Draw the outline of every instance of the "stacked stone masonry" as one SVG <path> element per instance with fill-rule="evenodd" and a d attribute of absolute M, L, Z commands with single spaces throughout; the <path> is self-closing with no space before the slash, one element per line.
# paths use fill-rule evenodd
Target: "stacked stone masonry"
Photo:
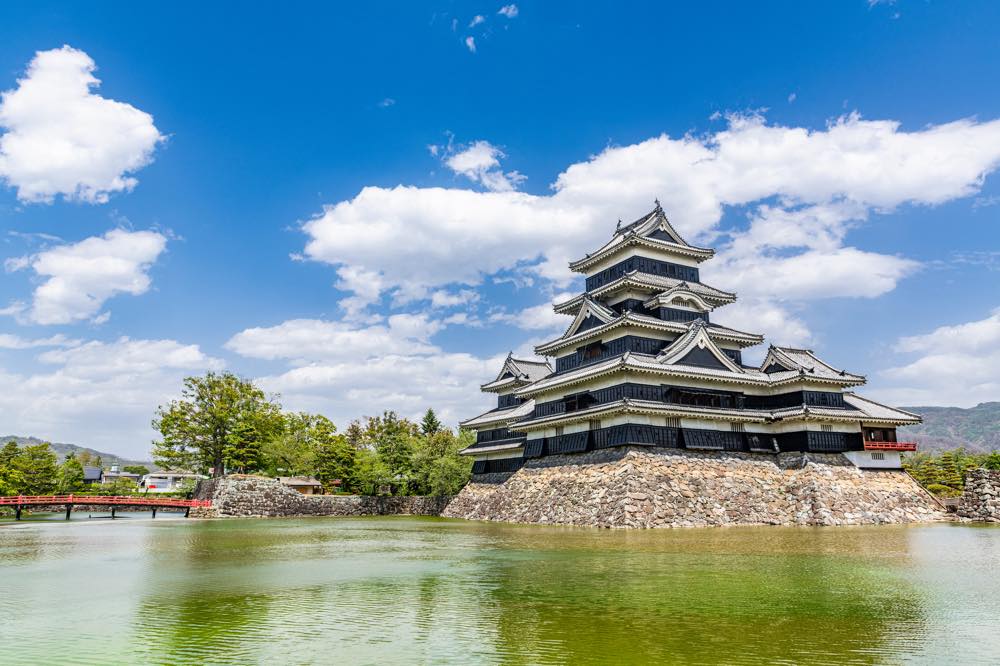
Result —
<path fill-rule="evenodd" d="M 226 477 L 201 482 L 195 492 L 196 499 L 212 499 L 212 507 L 208 509 L 193 509 L 191 515 L 195 517 L 273 517 L 306 516 L 440 515 L 451 497 L 389 497 L 330 495 L 305 496 L 271 478 L 245 475 L 231 475 Z"/>
<path fill-rule="evenodd" d="M 959 504 L 958 512 L 961 516 L 975 520 L 990 522 L 1000 522 L 1000 471 L 989 470 L 980 468 L 967 471 L 965 482 L 965 488 Z"/>
<path fill-rule="evenodd" d="M 476 475 L 442 513 L 447 517 L 510 522 L 632 528 L 740 525 L 847 525 L 921 522 L 945 520 L 943 507 L 902 470 L 861 470 L 840 454 L 759 454 L 685 451 L 631 447 L 580 454 L 555 456 L 532 460 L 513 474 Z"/>

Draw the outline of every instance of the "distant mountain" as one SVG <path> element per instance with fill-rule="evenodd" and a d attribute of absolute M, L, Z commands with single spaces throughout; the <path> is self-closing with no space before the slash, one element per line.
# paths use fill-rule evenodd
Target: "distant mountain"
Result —
<path fill-rule="evenodd" d="M 49 442 L 49 446 L 59 457 L 60 462 L 70 453 L 76 455 L 85 451 L 101 458 L 103 466 L 107 467 L 114 464 L 122 466 L 131 465 L 142 465 L 152 470 L 159 469 L 150 461 L 138 461 L 124 458 L 112 453 L 103 452 L 73 444 Z M 35 437 L 25 437 L 9 435 L 0 437 L 0 446 L 10 441 L 14 441 L 20 446 L 42 444 L 46 441 Z"/>
<path fill-rule="evenodd" d="M 939 407 L 929 406 L 906 407 L 902 409 L 920 414 L 924 419 L 924 423 L 918 426 L 909 426 L 899 431 L 899 439 L 918 442 L 919 450 L 930 451 L 963 447 L 972 452 L 988 452 L 1000 449 L 1000 402 L 986 402 L 971 408 Z"/>

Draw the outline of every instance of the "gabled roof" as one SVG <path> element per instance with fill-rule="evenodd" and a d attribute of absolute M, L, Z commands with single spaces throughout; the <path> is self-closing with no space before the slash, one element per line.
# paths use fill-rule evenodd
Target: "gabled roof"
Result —
<path fill-rule="evenodd" d="M 550 355 L 568 346 L 572 346 L 603 335 L 622 327 L 631 326 L 665 332 L 683 334 L 688 331 L 689 322 L 668 321 L 630 311 L 627 311 L 609 323 L 581 331 L 569 336 L 565 335 L 559 338 L 541 344 L 535 347 L 535 353 Z M 763 341 L 763 337 L 757 334 L 749 333 L 714 324 L 708 324 L 707 330 L 712 339 L 733 342 L 743 347 L 753 346 Z"/>
<path fill-rule="evenodd" d="M 703 320 L 698 319 L 689 324 L 688 331 L 666 348 L 656 357 L 656 361 L 668 365 L 693 365 L 700 366 L 704 363 L 694 357 L 714 358 L 717 362 L 719 368 L 727 369 L 735 373 L 745 374 L 745 370 L 722 351 L 711 338 L 707 326 Z"/>
<path fill-rule="evenodd" d="M 679 234 L 669 221 L 657 200 L 653 210 L 632 223 L 622 226 L 620 222 L 610 241 L 595 252 L 569 264 L 571 270 L 581 271 L 601 260 L 629 246 L 640 245 L 661 249 L 690 257 L 700 262 L 713 256 L 715 250 L 692 246 Z"/>
<path fill-rule="evenodd" d="M 816 357 L 812 350 L 787 347 L 779 347 L 771 345 L 765 358 L 761 365 L 760 370 L 769 374 L 782 374 L 786 371 L 797 372 L 801 375 L 833 379 L 842 379 L 852 382 L 865 382 L 865 376 L 850 373 L 833 367 Z"/>
<path fill-rule="evenodd" d="M 496 379 L 480 386 L 482 391 L 489 392 L 500 392 L 529 384 L 551 374 L 552 369 L 548 362 L 514 358 L 511 351 L 506 359 Z"/>
<path fill-rule="evenodd" d="M 663 307 L 669 307 L 671 302 L 678 298 L 693 302 L 698 310 L 702 312 L 709 312 L 713 310 L 715 306 L 707 302 L 700 294 L 693 290 L 687 282 L 682 282 L 654 296 L 645 302 L 644 306 L 648 308 Z"/>
<path fill-rule="evenodd" d="M 852 392 L 844 392 L 844 400 L 853 407 L 865 413 L 868 418 L 880 420 L 886 420 L 901 424 L 913 424 L 922 422 L 922 417 L 918 414 L 887 406 L 870 399 L 863 397 Z"/>
<path fill-rule="evenodd" d="M 626 288 L 632 288 L 638 291 L 644 291 L 653 295 L 673 288 L 681 284 L 686 284 L 688 289 L 697 294 L 710 303 L 717 305 L 729 304 L 736 300 L 736 294 L 718 289 L 702 283 L 694 282 L 686 282 L 673 278 L 665 277 L 637 271 L 632 271 L 623 276 L 587 293 L 579 295 L 569 300 L 554 305 L 554 311 L 558 314 L 575 314 L 581 305 L 584 298 L 598 299 Z"/>
<path fill-rule="evenodd" d="M 592 316 L 603 324 L 608 324 L 617 319 L 620 315 L 602 304 L 584 295 L 583 302 L 575 318 L 563 335 L 564 338 L 572 336 L 576 333 L 587 318 Z"/>

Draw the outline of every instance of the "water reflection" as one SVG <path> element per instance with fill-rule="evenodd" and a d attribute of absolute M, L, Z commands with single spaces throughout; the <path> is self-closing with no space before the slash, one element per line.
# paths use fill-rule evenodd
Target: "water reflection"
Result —
<path fill-rule="evenodd" d="M 744 528 L 638 532 L 514 526 L 413 518 L 242 521 L 134 521 L 75 526 L 35 525 L 28 531 L 0 531 L 0 611 L 12 622 L 0 623 L 5 663 L 73 662 L 88 663 L 608 663 L 896 663 L 913 659 L 939 663 L 991 663 L 999 646 L 994 630 L 1000 615 L 1000 584 L 992 573 L 1000 563 L 1000 530 L 961 526 L 829 528 Z M 45 620 L 57 599 L 60 623 Z"/>

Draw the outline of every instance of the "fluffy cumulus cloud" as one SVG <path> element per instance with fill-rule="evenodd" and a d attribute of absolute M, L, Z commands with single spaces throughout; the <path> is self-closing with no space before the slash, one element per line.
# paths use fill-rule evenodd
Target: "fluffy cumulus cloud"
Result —
<path fill-rule="evenodd" d="M 91 203 L 103 203 L 114 193 L 131 190 L 137 182 L 133 174 L 151 161 L 155 146 L 164 139 L 154 124 L 152 116 L 126 103 L 105 98 L 93 92 L 101 83 L 93 74 L 96 68 L 94 61 L 82 51 L 65 46 L 59 49 L 38 52 L 15 88 L 2 93 L 0 104 L 0 177 L 16 190 L 18 199 L 25 202 L 51 202 L 56 195 Z"/>
<path fill-rule="evenodd" d="M 909 361 L 884 371 L 876 380 L 875 385 L 879 394 L 896 403 L 915 406 L 941 404 L 942 398 L 957 406 L 972 406 L 984 401 L 995 400 L 1000 393 L 1000 307 L 979 321 L 943 326 L 927 334 L 900 338 L 895 347 L 895 351 L 910 357 Z"/>
<path fill-rule="evenodd" d="M 35 288 L 30 306 L 15 308 L 22 319 L 39 324 L 63 324 L 90 319 L 100 323 L 107 319 L 108 312 L 98 314 L 106 300 L 120 293 L 138 295 L 147 292 L 152 282 L 147 272 L 166 247 L 167 237 L 155 231 L 134 231 L 116 229 L 98 237 L 91 237 L 77 243 L 56 246 L 33 255 L 6 262 L 8 270 L 31 269 L 42 282 Z"/>
<path fill-rule="evenodd" d="M 26 374 L 0 369 L 0 381 L 16 390 L 0 392 L 0 419 L 8 432 L 34 435 L 56 441 L 73 442 L 136 457 L 147 455 L 154 434 L 149 424 L 156 407 L 178 396 L 184 376 L 222 368 L 222 362 L 205 354 L 199 347 L 170 340 L 141 340 L 121 338 L 110 342 L 74 343 L 65 348 L 50 349 L 39 354 L 37 371 Z"/>
<path fill-rule="evenodd" d="M 480 358 L 470 354 L 445 352 L 429 341 L 444 325 L 423 315 L 395 315 L 388 318 L 387 323 L 367 326 L 320 320 L 291 320 L 272 327 L 247 329 L 232 337 L 226 347 L 245 357 L 285 362 L 282 372 L 261 377 L 260 382 L 267 390 L 279 393 L 286 408 L 323 412 L 342 424 L 364 415 L 373 415 L 372 409 L 393 409 L 405 416 L 417 417 L 431 405 L 446 422 L 453 423 L 487 409 L 489 398 L 479 393 L 479 385 L 501 366 L 503 358 Z"/>
<path fill-rule="evenodd" d="M 504 153 L 497 147 L 486 141 L 479 140 L 456 152 L 449 154 L 444 161 L 445 165 L 455 173 L 466 177 L 475 182 L 479 183 L 489 191 L 500 192 L 507 192 L 515 190 L 518 184 L 524 180 L 524 176 L 515 171 L 505 173 L 500 167 L 500 160 L 505 157 Z"/>
<path fill-rule="evenodd" d="M 1000 121 L 962 120 L 905 132 L 896 121 L 864 119 L 853 113 L 817 130 L 769 124 L 760 115 L 733 115 L 722 130 L 704 135 L 657 136 L 633 145 L 609 147 L 588 160 L 568 166 L 556 179 L 549 194 L 539 195 L 499 188 L 483 192 L 454 188 L 414 187 L 364 187 L 354 198 L 329 205 L 302 227 L 308 237 L 305 256 L 336 266 L 341 278 L 352 272 L 372 276 L 351 298 L 370 303 L 385 291 L 413 294 L 454 285 L 472 287 L 496 272 L 528 274 L 555 288 L 568 286 L 572 278 L 565 264 L 604 243 L 619 218 L 628 221 L 649 210 L 654 198 L 660 199 L 675 225 L 690 241 L 715 244 L 720 253 L 704 266 L 705 279 L 772 307 L 771 322 L 794 321 L 792 303 L 834 296 L 875 297 L 894 289 L 898 281 L 919 268 L 913 260 L 852 247 L 847 233 L 873 215 L 890 212 L 901 205 L 933 205 L 977 193 L 985 177 L 1000 165 Z M 482 183 L 482 173 L 501 173 L 502 154 L 478 143 L 452 169 Z M 725 210 L 741 206 L 747 217 L 738 225 L 723 224 Z M 803 324 L 791 337 L 809 338 Z M 866 281 L 835 278 L 865 273 Z"/>
<path fill-rule="evenodd" d="M 498 11 L 498 14 L 504 16 L 509 19 L 512 19 L 517 17 L 519 13 L 519 10 L 516 4 L 510 4 L 502 6 Z"/>

